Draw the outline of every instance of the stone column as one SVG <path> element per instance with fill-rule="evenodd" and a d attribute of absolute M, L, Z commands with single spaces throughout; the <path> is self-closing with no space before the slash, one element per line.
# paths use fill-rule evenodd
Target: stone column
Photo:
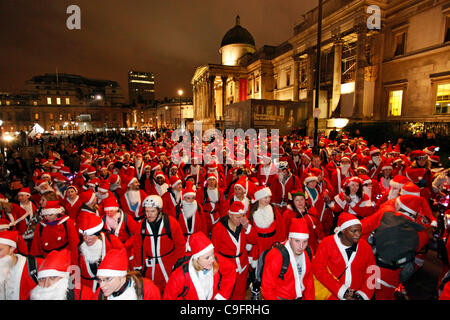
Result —
<path fill-rule="evenodd" d="M 299 101 L 299 94 L 300 74 L 300 61 L 299 57 L 294 56 L 293 58 L 294 60 L 294 74 L 293 93 L 293 101 Z"/>
<path fill-rule="evenodd" d="M 215 76 L 210 75 L 207 79 L 207 83 L 208 109 L 208 114 L 207 118 L 211 119 L 213 123 L 215 122 L 216 118 L 216 114 L 215 109 L 216 109 L 215 105 L 214 96 L 214 84 Z"/>
<path fill-rule="evenodd" d="M 365 56 L 365 49 L 367 38 L 366 34 L 367 32 L 367 28 L 365 24 L 360 24 L 355 27 L 357 33 L 358 41 L 357 39 L 356 56 L 355 87 L 355 97 L 352 118 L 361 119 L 363 115 L 364 91 L 364 78 L 365 68 L 367 64 Z"/>
<path fill-rule="evenodd" d="M 334 43 L 334 63 L 333 74 L 332 103 L 330 112 L 329 116 L 335 111 L 339 103 L 340 98 L 341 94 L 341 88 L 342 66 L 342 52 L 343 44 L 341 39 L 337 38 Z"/>
<path fill-rule="evenodd" d="M 310 48 L 308 48 L 307 53 L 307 89 L 307 119 L 313 119 L 314 100 L 315 78 L 315 73 L 316 53 L 316 49 Z"/>
<path fill-rule="evenodd" d="M 226 102 L 226 97 L 227 81 L 228 77 L 227 76 L 223 76 L 221 77 L 222 83 L 222 103 L 221 116 L 222 120 L 224 119 L 224 115 Z"/>

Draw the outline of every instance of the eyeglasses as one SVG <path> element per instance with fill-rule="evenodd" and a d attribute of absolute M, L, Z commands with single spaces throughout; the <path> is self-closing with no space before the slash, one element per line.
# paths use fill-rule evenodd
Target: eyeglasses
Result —
<path fill-rule="evenodd" d="M 113 277 L 108 277 L 106 278 L 97 278 L 97 282 L 100 284 L 104 283 L 108 283 L 112 281 L 115 278 Z"/>

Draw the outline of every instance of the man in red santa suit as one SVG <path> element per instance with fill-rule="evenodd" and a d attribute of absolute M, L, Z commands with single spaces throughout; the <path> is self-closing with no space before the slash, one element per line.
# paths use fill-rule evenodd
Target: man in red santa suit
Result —
<path fill-rule="evenodd" d="M 381 165 L 384 159 L 381 155 L 380 149 L 373 146 L 370 149 L 369 153 L 369 157 L 364 158 L 364 160 L 362 164 L 366 166 L 369 170 L 369 177 L 373 179 L 377 179 L 378 181 L 378 177 L 381 172 L 382 167 Z"/>
<path fill-rule="evenodd" d="M 121 197 L 123 195 L 125 191 L 122 189 L 121 180 L 120 176 L 116 174 L 112 174 L 109 180 L 110 184 L 110 190 L 114 195 L 119 202 Z"/>
<path fill-rule="evenodd" d="M 20 254 L 16 253 L 19 235 L 17 231 L 0 231 L 0 300 L 29 300 L 30 291 L 36 286 L 37 277 L 33 281 L 33 275 L 28 272 L 34 268 L 28 265 L 30 260 L 26 257 Z M 34 262 L 36 272 L 43 259 L 36 258 Z"/>
<path fill-rule="evenodd" d="M 225 190 L 226 186 L 226 181 L 225 176 L 221 167 L 219 167 L 215 161 L 212 161 L 211 163 L 205 166 L 206 168 L 206 180 L 208 176 L 212 174 L 213 175 L 217 178 L 218 187 L 221 191 Z"/>
<path fill-rule="evenodd" d="M 41 212 L 41 216 L 43 216 L 43 220 L 36 226 L 33 239 L 30 250 L 30 254 L 36 256 L 42 256 L 46 257 L 52 251 L 68 248 L 71 254 L 72 262 L 74 265 L 78 263 L 78 249 L 79 239 L 77 230 L 75 228 L 75 223 L 67 216 L 63 214 L 64 210 L 60 205 L 58 201 L 47 201 L 46 205 Z"/>
<path fill-rule="evenodd" d="M 202 213 L 204 217 L 206 224 L 206 235 L 210 236 L 213 226 L 219 221 L 220 217 L 224 215 L 223 210 L 225 202 L 225 198 L 222 190 L 218 188 L 217 176 L 213 174 L 208 174 L 206 181 L 206 185 L 198 190 L 196 193 L 196 201 L 201 205 L 202 209 Z"/>
<path fill-rule="evenodd" d="M 427 171 L 428 170 L 424 168 L 420 168 L 410 167 L 406 169 L 405 175 L 409 180 L 410 181 L 417 185 L 420 189 L 420 195 L 426 199 L 430 199 L 432 195 L 432 191 L 431 182 L 429 188 L 427 185 L 426 177 Z"/>
<path fill-rule="evenodd" d="M 380 208 L 383 204 L 389 200 L 395 199 L 399 194 L 400 191 L 402 187 L 405 183 L 409 182 L 409 180 L 406 176 L 396 175 L 390 182 L 390 187 L 387 191 L 382 194 L 381 198 L 377 200 L 376 207 L 376 208 Z"/>
<path fill-rule="evenodd" d="M 145 216 L 143 212 L 142 203 L 144 199 L 145 199 L 147 195 L 143 190 L 139 188 L 139 182 L 136 177 L 126 178 L 124 186 L 127 190 L 122 196 L 120 200 L 120 206 L 123 211 L 127 213 L 132 217 L 138 222 L 142 220 Z"/>
<path fill-rule="evenodd" d="M 135 156 L 134 165 L 134 175 L 139 181 L 144 174 L 144 169 L 146 164 L 145 164 L 142 153 L 138 152 Z"/>
<path fill-rule="evenodd" d="M 278 165 L 278 170 L 277 179 L 273 183 L 270 188 L 272 195 L 272 203 L 282 212 L 286 209 L 288 201 L 288 195 L 292 190 L 301 189 L 301 182 L 299 178 L 291 173 L 287 161 L 280 161 Z"/>
<path fill-rule="evenodd" d="M 105 200 L 104 209 L 105 214 L 102 218 L 104 222 L 104 230 L 120 239 L 126 248 L 129 259 L 130 269 L 132 269 L 135 265 L 135 252 L 141 249 L 137 247 L 137 238 L 139 235 L 138 223 L 126 213 L 121 210 L 115 197 L 110 197 Z"/>
<path fill-rule="evenodd" d="M 155 172 L 155 176 L 150 188 L 146 194 L 149 195 L 159 195 L 161 198 L 164 193 L 166 193 L 169 186 L 167 182 L 169 182 L 168 179 L 165 175 L 162 170 L 159 170 Z"/>
<path fill-rule="evenodd" d="M 96 198 L 97 196 L 98 202 L 97 200 L 99 214 L 101 217 L 104 216 L 104 209 L 105 201 L 109 198 L 115 198 L 113 199 L 117 201 L 117 200 L 114 195 L 110 190 L 110 183 L 107 181 L 100 181 L 98 186 L 95 190 Z"/>
<path fill-rule="evenodd" d="M 252 227 L 246 216 L 244 204 L 239 201 L 234 201 L 229 209 L 227 216 L 222 217 L 214 227 L 211 236 L 211 240 L 217 251 L 218 255 L 235 265 L 236 279 L 230 299 L 233 300 L 244 300 L 246 294 L 246 290 L 249 264 L 246 246 L 248 244 L 256 244 L 257 240 L 257 233 Z"/>
<path fill-rule="evenodd" d="M 261 287 L 263 299 L 266 300 L 314 300 L 315 296 L 314 291 L 314 282 L 311 264 L 312 252 L 310 257 L 307 252 L 309 234 L 306 222 L 302 219 L 292 219 L 287 240 L 282 243 L 283 248 L 281 248 L 289 258 L 289 264 L 284 276 L 280 279 L 280 275 L 283 265 L 283 255 L 279 249 L 275 248 L 270 249 L 265 258 Z"/>
<path fill-rule="evenodd" d="M 352 214 L 344 212 L 339 215 L 338 225 L 335 230 L 335 234 L 324 238 L 319 245 L 312 263 L 313 272 L 316 279 L 330 292 L 319 299 L 328 300 L 370 300 L 373 296 L 375 284 L 374 286 L 369 277 L 373 276 L 371 271 L 376 262 L 371 247 L 365 240 L 361 239 L 361 222 Z"/>
<path fill-rule="evenodd" d="M 35 217 L 37 210 L 37 206 L 30 200 L 31 194 L 30 188 L 26 187 L 19 190 L 17 197 L 19 203 L 18 205 L 24 210 L 22 216 L 20 216 L 20 212 L 16 213 L 15 227 L 19 234 L 23 236 L 27 240 L 32 240 L 32 234 L 24 235 L 28 228 L 28 224 L 30 223 L 32 218 Z"/>
<path fill-rule="evenodd" d="M 143 205 L 145 217 L 139 224 L 140 235 L 137 239 L 140 250 L 136 253 L 136 259 L 137 265 L 134 269 L 140 270 L 144 277 L 151 279 L 163 293 L 163 291 L 170 275 L 173 267 L 177 260 L 184 256 L 186 248 L 186 242 L 181 228 L 175 217 L 170 216 L 163 212 L 163 202 L 160 196 L 155 195 L 151 195 L 144 199 Z"/>
<path fill-rule="evenodd" d="M 203 232 L 207 235 L 207 225 L 205 219 L 205 215 L 203 214 L 201 205 L 196 201 L 196 191 L 194 188 L 194 184 L 187 180 L 185 189 L 183 189 L 181 203 L 175 207 L 175 211 L 172 212 L 172 216 L 175 216 L 183 232 L 186 241 L 188 241 L 190 235 L 196 232 Z"/>
<path fill-rule="evenodd" d="M 260 185 L 264 185 L 270 187 L 274 182 L 277 178 L 277 174 L 278 170 L 277 166 L 272 162 L 272 158 L 270 153 L 266 153 L 268 154 L 257 156 L 261 159 L 262 163 L 257 167 L 256 177 L 258 180 Z"/>
<path fill-rule="evenodd" d="M 230 199 L 234 194 L 234 185 L 238 182 L 240 183 L 239 184 L 243 185 L 245 190 L 244 191 L 246 195 L 250 198 L 253 198 L 255 191 L 256 193 L 257 186 L 259 183 L 258 178 L 254 177 L 249 178 L 251 171 L 250 169 L 246 168 L 238 168 L 235 172 L 236 178 L 229 187 L 228 194 L 226 189 L 224 192 L 227 194 L 227 198 Z"/>
<path fill-rule="evenodd" d="M 294 145 L 291 150 L 291 155 L 287 157 L 287 161 L 289 165 L 289 167 L 292 173 L 296 175 L 298 174 L 300 166 L 302 161 L 300 153 L 300 148 L 296 145 Z"/>
<path fill-rule="evenodd" d="M 78 265 L 80 268 L 81 283 L 90 288 L 94 292 L 96 291 L 99 285 L 96 277 L 98 268 L 99 265 L 104 258 L 107 252 L 112 249 L 123 249 L 124 247 L 123 243 L 114 235 L 102 231 L 104 224 L 101 218 L 93 214 L 87 212 L 80 215 L 79 223 L 77 225 L 82 241 L 79 246 L 79 261 Z"/>
<path fill-rule="evenodd" d="M 68 215 L 73 221 L 77 221 L 77 217 L 80 211 L 83 204 L 79 195 L 78 194 L 78 190 L 76 186 L 72 185 L 66 189 L 64 199 L 61 200 L 60 203 L 63 207 L 65 211 L 66 215 Z"/>
<path fill-rule="evenodd" d="M 227 201 L 226 201 L 222 212 L 223 216 L 226 216 L 231 206 L 234 201 L 239 201 L 243 203 L 244 205 L 244 210 L 247 216 L 251 203 L 251 199 L 247 193 L 246 194 L 247 181 L 247 177 L 243 176 L 239 178 L 239 179 L 233 186 L 233 188 L 234 192 L 232 196 L 228 196 Z"/>
<path fill-rule="evenodd" d="M 332 199 L 336 195 L 343 191 L 343 188 L 342 188 L 344 180 L 355 175 L 353 169 L 351 169 L 351 162 L 349 157 L 345 156 L 343 156 L 340 161 L 340 165 L 335 169 L 331 175 L 331 181 L 334 193 L 331 197 Z"/>
<path fill-rule="evenodd" d="M 71 253 L 66 249 L 59 251 L 52 251 L 41 264 L 38 271 L 38 284 L 30 293 L 30 300 L 92 300 L 93 293 L 91 289 L 81 284 L 80 279 L 75 278 L 73 280 L 70 275 L 71 267 Z"/>
<path fill-rule="evenodd" d="M 192 235 L 189 240 L 189 244 L 191 256 L 189 260 L 181 266 L 174 270 L 171 275 L 163 294 L 163 300 L 228 300 L 234 285 L 234 265 L 229 263 L 224 258 L 220 261 L 214 251 L 214 247 L 208 237 L 202 232 L 197 232 Z"/>
<path fill-rule="evenodd" d="M 54 191 L 50 186 L 47 180 L 46 180 L 41 179 L 37 181 L 34 188 L 37 192 L 36 192 L 31 195 L 31 201 L 38 204 L 43 194 L 49 191 Z"/>
<path fill-rule="evenodd" d="M 416 230 L 418 242 L 416 252 L 420 252 L 423 247 L 429 242 L 429 236 L 425 228 L 415 222 L 418 213 L 422 204 L 422 198 L 414 195 L 401 195 L 395 199 L 395 207 L 393 211 L 378 210 L 375 214 L 362 220 L 362 237 L 370 240 L 372 234 L 376 234 L 377 229 L 384 225 L 395 217 L 403 220 L 402 224 L 397 224 L 404 227 L 407 224 L 411 226 Z M 377 286 L 375 296 L 377 300 L 394 300 L 396 291 L 400 292 L 404 291 L 403 285 L 411 276 L 414 271 L 414 260 L 398 263 L 398 268 L 386 267 L 384 263 L 377 258 L 377 266 L 379 266 L 379 276 L 377 279 Z M 391 240 L 390 246 L 397 246 L 402 247 L 402 244 Z M 376 241 L 374 244 L 376 249 Z"/>
<path fill-rule="evenodd" d="M 126 251 L 123 249 L 112 249 L 107 252 L 103 260 L 100 264 L 97 273 L 98 281 L 101 285 L 94 294 L 92 300 L 161 300 L 161 293 L 159 289 L 150 279 L 142 277 L 138 272 L 129 271 Z"/>
<path fill-rule="evenodd" d="M 195 186 L 198 187 L 203 186 L 206 178 L 206 171 L 204 167 L 203 167 L 198 163 L 199 159 L 197 158 L 192 157 L 191 162 L 191 164 L 187 165 L 183 165 L 182 169 L 183 175 L 183 176 L 186 180 L 188 176 L 189 176 L 193 177 Z"/>
<path fill-rule="evenodd" d="M 175 211 L 175 207 L 181 203 L 182 195 L 183 184 L 182 179 L 177 176 L 172 176 L 170 179 L 170 185 L 166 192 L 167 193 L 164 193 L 162 197 L 161 197 L 163 201 L 163 208 L 164 206 L 166 212 L 171 214 Z"/>

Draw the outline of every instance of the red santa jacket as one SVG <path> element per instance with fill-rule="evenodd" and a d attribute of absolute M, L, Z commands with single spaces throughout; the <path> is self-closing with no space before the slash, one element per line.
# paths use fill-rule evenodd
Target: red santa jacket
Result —
<path fill-rule="evenodd" d="M 179 202 L 177 202 L 175 194 L 171 187 L 170 187 L 166 190 L 168 191 L 162 195 L 164 196 L 161 197 L 163 201 L 163 211 L 167 213 L 173 213 L 175 209 L 175 205 L 176 207 L 181 201 L 181 194 L 178 201 Z"/>
<path fill-rule="evenodd" d="M 331 175 L 331 183 L 333 188 L 334 194 L 330 196 L 333 197 L 343 191 L 342 185 L 345 178 L 350 177 L 355 175 L 352 169 L 350 168 L 348 172 L 347 176 L 343 175 L 339 166 Z"/>
<path fill-rule="evenodd" d="M 77 218 L 79 213 L 81 209 L 82 203 L 78 195 L 77 195 L 74 201 L 72 202 L 67 199 L 67 197 L 61 200 L 60 199 L 60 204 L 65 210 L 65 214 L 69 216 L 73 221 L 77 221 Z"/>
<path fill-rule="evenodd" d="M 337 234 L 325 237 L 319 245 L 312 263 L 312 266 L 315 277 L 332 293 L 328 300 L 344 299 L 343 297 L 347 289 L 351 288 L 361 295 L 365 300 L 370 300 L 374 291 L 374 286 L 370 286 L 371 281 L 368 278 L 374 274 L 370 272 L 371 267 L 375 266 L 375 259 L 370 245 L 364 240 L 360 239 L 355 252 L 354 250 L 349 258 L 346 251 Z"/>
<path fill-rule="evenodd" d="M 236 232 L 232 232 L 228 225 L 228 216 L 224 216 L 213 228 L 211 238 L 211 240 L 215 248 L 215 253 L 229 259 L 235 266 L 236 270 L 240 275 L 248 266 L 249 262 L 246 247 L 248 243 L 253 245 L 257 243 L 257 234 L 253 227 L 249 225 L 246 231 L 241 225 L 237 228 Z"/>
<path fill-rule="evenodd" d="M 301 180 L 296 176 L 291 174 L 288 178 L 284 184 L 278 180 L 278 176 L 273 182 L 270 188 L 272 194 L 271 201 L 274 204 L 281 206 L 283 202 L 284 206 L 286 206 L 288 202 L 288 195 L 291 191 L 295 190 L 302 189 Z"/>
<path fill-rule="evenodd" d="M 334 197 L 334 201 L 331 204 L 331 210 L 335 212 L 348 212 L 356 216 L 361 218 L 369 216 L 374 213 L 374 208 L 372 203 L 367 195 L 368 194 L 363 193 L 363 198 L 359 199 L 357 203 L 353 202 L 347 202 L 344 197 L 345 193 L 346 192 L 342 192 Z"/>
<path fill-rule="evenodd" d="M 5 213 L 7 212 L 1 213 L 3 217 L 7 216 L 14 219 L 14 228 L 18 231 L 20 235 L 23 235 L 24 233 L 27 229 L 27 222 L 31 217 L 32 216 L 28 214 L 26 210 L 19 205 L 15 203 L 10 203 L 11 205 L 11 213 L 9 214 Z M 33 202 L 30 202 L 32 211 L 32 215 L 33 214 L 35 213 L 37 209 Z"/>
<path fill-rule="evenodd" d="M 197 206 L 197 209 L 195 213 L 191 218 L 191 223 L 189 223 L 187 218 L 183 215 L 183 204 L 181 203 L 172 211 L 171 215 L 176 218 L 181 228 L 186 241 L 188 240 L 189 236 L 196 232 L 204 232 L 207 236 L 207 228 L 205 216 L 203 212 L 202 206 L 196 202 Z"/>
<path fill-rule="evenodd" d="M 314 283 L 310 257 L 305 251 L 300 257 L 302 261 L 302 267 L 301 274 L 298 273 L 296 260 L 293 252 L 289 244 L 289 240 L 283 243 L 289 254 L 289 265 L 283 279 L 279 277 L 282 267 L 283 258 L 281 253 L 277 248 L 273 248 L 266 254 L 261 286 L 262 294 L 265 300 L 291 300 L 301 298 L 305 300 L 314 300 L 315 296 L 314 291 Z"/>
<path fill-rule="evenodd" d="M 29 300 L 31 290 L 35 288 L 37 284 L 32 278 L 28 270 L 29 269 L 27 257 L 20 254 L 14 254 L 17 259 L 15 265 L 11 267 L 10 272 L 9 278 L 4 283 L 6 295 L 7 293 L 6 300 Z M 43 260 L 42 258 L 35 258 L 36 265 L 34 270 L 38 271 L 39 267 Z"/>
<path fill-rule="evenodd" d="M 275 164 L 274 163 L 270 163 L 269 167 L 267 167 L 262 164 L 258 167 L 256 174 L 256 177 L 259 182 L 260 185 L 270 186 L 274 183 L 277 178 L 277 174 L 278 170 Z"/>
<path fill-rule="evenodd" d="M 246 194 L 251 198 L 253 198 L 255 193 L 257 189 L 257 187 L 254 182 L 253 182 L 248 179 L 246 179 L 246 183 L 245 190 Z M 231 187 L 230 187 L 228 195 L 227 194 L 228 199 L 233 196 L 234 196 L 234 185 L 233 183 Z"/>
<path fill-rule="evenodd" d="M 34 256 L 41 256 L 46 257 L 51 250 L 60 250 L 67 247 L 71 253 L 71 260 L 73 265 L 78 264 L 78 252 L 79 238 L 78 233 L 75 227 L 75 223 L 67 216 L 63 216 L 50 224 L 45 221 L 41 221 L 36 227 L 34 232 L 34 236 L 30 250 L 30 254 Z"/>
<path fill-rule="evenodd" d="M 168 280 L 175 262 L 185 254 L 186 248 L 186 242 L 181 227 L 175 218 L 164 214 L 161 219 L 154 223 L 158 229 L 157 233 L 154 233 L 150 223 L 145 218 L 139 223 L 140 237 L 137 237 L 137 244 L 140 249 L 136 254 L 136 261 L 137 267 L 142 269 L 142 274 L 153 281 L 161 289 L 163 289 Z"/>
<path fill-rule="evenodd" d="M 200 189 L 196 194 L 196 201 L 200 204 L 206 225 L 206 229 L 207 233 L 206 236 L 210 234 L 214 225 L 219 221 L 220 217 L 227 214 L 223 212 L 224 208 L 224 205 L 226 201 L 222 190 L 216 189 L 218 197 L 217 201 L 212 201 L 208 193 L 208 187 L 206 186 Z"/>
<path fill-rule="evenodd" d="M 101 256 L 99 261 L 93 265 L 87 262 L 84 255 L 80 247 L 79 254 L 79 258 L 78 265 L 80 268 L 81 283 L 92 290 L 94 292 L 98 287 L 98 283 L 96 280 L 97 268 L 98 266 L 104 258 L 107 252 L 112 249 L 120 249 L 125 248 L 123 244 L 116 236 L 112 235 L 108 235 L 104 232 L 100 232 L 102 244 Z"/>
<path fill-rule="evenodd" d="M 131 207 L 128 196 L 128 193 L 126 192 L 121 196 L 120 201 L 120 206 L 123 211 L 128 214 L 132 217 L 137 221 L 139 222 L 145 215 L 143 211 L 142 203 L 143 201 L 147 196 L 147 194 L 141 189 L 139 190 L 140 194 L 140 198 L 134 210 Z"/>

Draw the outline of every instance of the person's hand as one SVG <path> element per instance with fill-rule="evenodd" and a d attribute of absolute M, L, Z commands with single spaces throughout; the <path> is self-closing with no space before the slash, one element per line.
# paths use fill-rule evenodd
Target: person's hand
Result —
<path fill-rule="evenodd" d="M 246 231 L 249 225 L 249 221 L 246 216 L 244 216 L 240 218 L 240 222 L 242 226 L 243 226 Z"/>
<path fill-rule="evenodd" d="M 349 300 L 355 300 L 353 296 L 355 292 L 353 289 L 349 288 L 350 289 L 347 289 L 344 295 L 344 299 Z"/>
<path fill-rule="evenodd" d="M 344 198 L 347 202 L 351 202 L 351 200 L 350 196 L 349 196 L 346 194 L 344 194 Z"/>

